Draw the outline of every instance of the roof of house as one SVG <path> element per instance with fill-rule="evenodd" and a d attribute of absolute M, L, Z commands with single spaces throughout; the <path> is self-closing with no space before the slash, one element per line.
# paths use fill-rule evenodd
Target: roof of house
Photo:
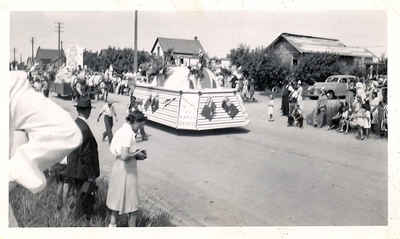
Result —
<path fill-rule="evenodd" d="M 58 50 L 56 49 L 44 49 L 39 47 L 36 54 L 36 59 L 46 59 L 57 60 L 59 56 Z M 61 51 L 61 55 L 64 55 L 64 51 L 62 49 Z"/>
<path fill-rule="evenodd" d="M 280 40 L 284 39 L 288 42 L 300 53 L 327 53 L 340 55 L 344 56 L 365 57 L 376 57 L 373 53 L 368 50 L 364 48 L 358 47 L 353 47 L 347 46 L 338 40 L 334 39 L 302 35 L 287 33 L 283 33 L 269 45 L 272 46 Z"/>
<path fill-rule="evenodd" d="M 199 41 L 200 40 L 194 39 L 195 40 L 180 39 L 168 38 L 158 37 L 152 47 L 151 51 L 152 53 L 154 49 L 157 44 L 158 41 L 163 51 L 168 51 L 169 49 L 173 49 L 174 53 L 178 54 L 197 55 L 200 50 L 205 53 L 204 49 Z"/>

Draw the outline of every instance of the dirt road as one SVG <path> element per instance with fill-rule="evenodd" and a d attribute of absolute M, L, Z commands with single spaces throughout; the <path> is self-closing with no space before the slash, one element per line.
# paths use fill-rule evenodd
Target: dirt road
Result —
<path fill-rule="evenodd" d="M 154 123 L 148 123 L 146 130 L 151 135 L 149 140 L 140 144 L 148 150 L 149 159 L 139 163 L 139 175 L 140 193 L 166 210 L 174 217 L 173 221 L 178 225 L 187 226 L 261 226 L 340 225 L 344 226 L 359 225 L 387 225 L 387 140 L 373 137 L 365 141 L 356 140 L 353 135 L 344 135 L 324 129 L 316 129 L 306 125 L 304 129 L 286 127 L 286 120 L 279 115 L 280 99 L 275 100 L 276 121 L 272 122 L 265 122 L 268 97 L 258 95 L 258 102 L 246 104 L 251 122 L 247 127 L 199 132 L 179 131 Z M 107 177 L 113 161 L 106 142 L 101 142 L 101 135 L 104 130 L 104 121 L 95 122 L 102 103 L 94 101 L 95 108 L 89 121 L 100 147 L 102 175 Z M 114 127 L 114 131 L 124 122 L 128 97 L 124 96 L 110 95 L 115 101 L 119 120 Z M 74 112 L 72 102 L 53 97 L 52 99 L 70 112 Z M 305 100 L 306 113 L 310 112 L 316 101 Z"/>

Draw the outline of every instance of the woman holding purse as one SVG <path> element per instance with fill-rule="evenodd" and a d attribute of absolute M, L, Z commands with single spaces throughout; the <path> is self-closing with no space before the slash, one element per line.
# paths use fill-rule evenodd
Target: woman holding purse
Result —
<path fill-rule="evenodd" d="M 142 160 L 147 157 L 145 150 L 138 150 L 135 146 L 135 133 L 145 122 L 145 116 L 140 111 L 136 111 L 126 116 L 126 121 L 116 133 L 111 142 L 110 149 L 116 160 L 114 162 L 109 181 L 106 205 L 112 212 L 109 227 L 116 227 L 116 218 L 118 214 L 128 214 L 129 226 L 135 227 L 138 207 L 138 196 L 137 173 L 137 160 Z"/>

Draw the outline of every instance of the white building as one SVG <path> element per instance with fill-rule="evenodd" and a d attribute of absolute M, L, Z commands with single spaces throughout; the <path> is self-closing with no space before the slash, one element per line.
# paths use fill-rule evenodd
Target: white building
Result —
<path fill-rule="evenodd" d="M 194 40 L 180 39 L 168 38 L 158 37 L 154 43 L 151 50 L 151 54 L 165 58 L 168 51 L 172 52 L 171 58 L 167 60 L 178 65 L 182 64 L 187 66 L 194 65 L 198 63 L 198 57 L 200 51 L 205 53 L 205 51 L 197 37 L 194 37 Z"/>

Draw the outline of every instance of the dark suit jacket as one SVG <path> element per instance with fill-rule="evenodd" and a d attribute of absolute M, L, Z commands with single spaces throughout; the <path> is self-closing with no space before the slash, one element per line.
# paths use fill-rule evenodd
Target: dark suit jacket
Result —
<path fill-rule="evenodd" d="M 66 172 L 65 176 L 68 177 L 81 180 L 86 180 L 89 178 L 97 178 L 100 174 L 98 155 L 97 143 L 87 123 L 78 117 L 75 121 L 77 125 L 81 131 L 83 140 L 81 145 L 70 154 L 67 159 L 67 165 Z"/>

